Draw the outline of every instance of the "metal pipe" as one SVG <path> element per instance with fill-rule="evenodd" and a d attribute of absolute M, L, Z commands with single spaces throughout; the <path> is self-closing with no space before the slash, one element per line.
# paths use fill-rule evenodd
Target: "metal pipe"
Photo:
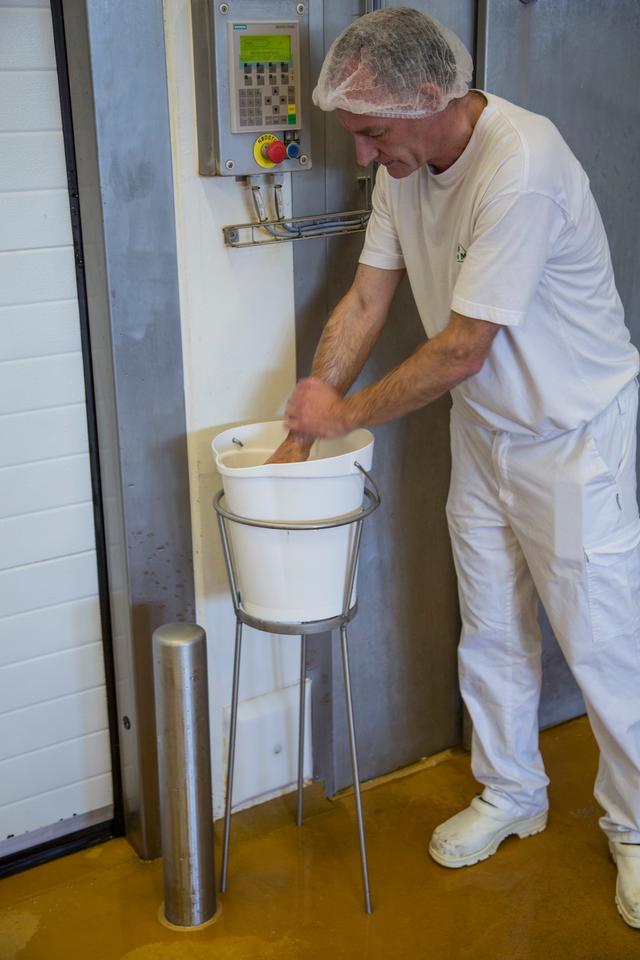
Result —
<path fill-rule="evenodd" d="M 298 752 L 298 793 L 297 816 L 297 824 L 300 828 L 303 823 L 303 795 L 304 763 L 305 738 L 306 688 L 306 634 L 301 634 L 301 655 L 300 678 L 299 705 L 299 729 Z"/>
<path fill-rule="evenodd" d="M 343 671 L 348 724 L 349 738 L 353 774 L 359 838 L 361 865 L 365 910 L 367 914 L 372 914 L 372 908 L 367 859 L 365 834 L 361 798 L 360 784 L 355 731 L 349 663 L 347 629 L 343 626 L 340 630 Z"/>
<path fill-rule="evenodd" d="M 239 694 L 239 685 L 242 642 L 242 622 L 237 619 L 233 674 L 229 748 L 227 771 L 227 781 L 225 807 L 221 879 L 220 892 L 226 892 L 227 886 L 231 813 L 232 806 L 236 735 Z"/>
<path fill-rule="evenodd" d="M 478 0 L 476 10 L 476 41 L 474 85 L 477 89 L 486 90 L 487 84 L 487 54 L 489 38 L 489 8 L 490 0 Z"/>
<path fill-rule="evenodd" d="M 192 927 L 203 924 L 212 918 L 216 909 L 210 741 L 209 732 L 208 681 L 205 632 L 200 626 L 188 623 L 173 623 L 157 628 L 153 634 L 153 648 L 162 851 L 164 876 L 164 915 L 175 926 Z"/>
<path fill-rule="evenodd" d="M 346 617 L 350 608 L 357 570 L 358 559 L 361 541 L 363 520 L 358 520 L 355 525 L 354 544 L 352 545 L 346 581 L 346 590 L 343 601 L 343 618 L 347 618 Z"/>
<path fill-rule="evenodd" d="M 226 570 L 230 587 L 235 612 L 237 617 L 239 608 L 240 596 L 236 577 L 226 528 L 224 515 L 218 511 L 217 516 L 223 550 Z"/>

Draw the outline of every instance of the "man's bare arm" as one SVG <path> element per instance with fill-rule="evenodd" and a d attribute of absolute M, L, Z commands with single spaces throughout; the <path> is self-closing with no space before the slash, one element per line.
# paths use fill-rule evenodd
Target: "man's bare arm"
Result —
<path fill-rule="evenodd" d="M 373 384 L 344 399 L 339 392 L 314 377 L 300 381 L 287 406 L 288 425 L 292 431 L 315 437 L 340 435 L 359 426 L 370 426 L 400 417 L 433 401 L 456 385 L 479 371 L 500 328 L 489 322 L 466 317 L 452 311 L 450 322 L 443 332 L 419 348 L 406 360 Z"/>
<path fill-rule="evenodd" d="M 405 271 L 401 270 L 384 270 L 359 263 L 352 286 L 335 308 L 324 329 L 314 356 L 311 375 L 330 384 L 343 396 L 360 373 L 378 338 L 386 320 L 393 297 Z"/>
<path fill-rule="evenodd" d="M 386 319 L 392 299 L 405 271 L 401 270 L 390 271 L 359 264 L 352 286 L 335 308 L 324 329 L 314 356 L 311 376 L 329 385 L 343 396 L 358 376 L 379 336 Z M 269 460 L 270 463 L 306 460 L 315 438 L 292 432 Z"/>

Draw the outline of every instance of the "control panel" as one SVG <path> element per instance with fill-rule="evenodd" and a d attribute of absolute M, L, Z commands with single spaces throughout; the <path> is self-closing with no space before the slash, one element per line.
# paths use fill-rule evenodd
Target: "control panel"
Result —
<path fill-rule="evenodd" d="M 308 3 L 296 3 L 291 0 L 232 0 L 228 3 L 192 0 L 199 168 L 201 175 L 252 175 L 276 171 L 299 171 L 311 168 L 310 140 L 304 104 L 308 102 Z"/>

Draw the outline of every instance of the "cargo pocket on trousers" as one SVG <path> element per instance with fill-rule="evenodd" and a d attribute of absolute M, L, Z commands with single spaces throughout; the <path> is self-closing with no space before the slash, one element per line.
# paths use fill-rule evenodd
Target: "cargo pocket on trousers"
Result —
<path fill-rule="evenodd" d="M 621 636 L 629 636 L 640 631 L 640 520 L 617 532 L 608 542 L 585 548 L 587 584 L 590 614 L 594 643 L 601 644 Z"/>

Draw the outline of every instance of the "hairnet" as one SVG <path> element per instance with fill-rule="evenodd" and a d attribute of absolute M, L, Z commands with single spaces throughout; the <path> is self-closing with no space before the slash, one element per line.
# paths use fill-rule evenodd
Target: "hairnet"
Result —
<path fill-rule="evenodd" d="M 457 36 L 433 18 L 411 8 L 397 7 L 379 10 L 359 18 L 336 39 L 325 58 L 312 101 L 323 110 L 343 109 L 352 113 L 376 116 L 416 118 L 428 116 L 443 110 L 452 99 L 463 97 L 467 93 L 473 70 L 471 56 Z"/>

